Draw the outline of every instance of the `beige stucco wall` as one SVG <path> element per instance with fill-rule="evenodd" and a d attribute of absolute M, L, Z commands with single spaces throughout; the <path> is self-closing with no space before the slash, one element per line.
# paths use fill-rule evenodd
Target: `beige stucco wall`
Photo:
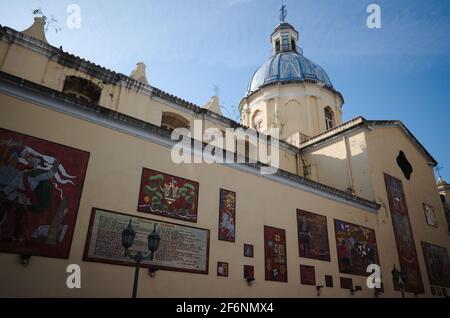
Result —
<path fill-rule="evenodd" d="M 317 171 L 317 181 L 331 186 L 344 191 L 348 191 L 346 190 L 351 187 L 356 195 L 371 200 L 375 200 L 373 188 L 371 181 L 366 138 L 366 130 L 357 130 L 330 140 L 318 146 L 305 150 L 304 155 L 308 164 L 314 166 Z"/>
<path fill-rule="evenodd" d="M 9 73 L 22 78 L 25 78 L 36 83 L 41 83 L 44 74 L 48 59 L 43 55 L 30 51 L 30 50 L 16 44 L 10 44 L 8 50 L 4 53 L 6 53 L 2 67 L 2 71 Z"/>
<path fill-rule="evenodd" d="M 141 275 L 139 293 L 142 297 L 316 297 L 315 287 L 300 285 L 299 264 L 316 265 L 317 284 L 324 285 L 324 274 L 333 274 L 335 287 L 322 289 L 322 296 L 350 297 L 350 292 L 339 287 L 339 277 L 353 277 L 355 285 L 362 285 L 364 291 L 353 297 L 372 297 L 373 293 L 364 286 L 365 278 L 351 275 L 339 275 L 333 225 L 333 217 L 376 229 L 381 263 L 386 265 L 383 272 L 387 278 L 391 265 L 395 260 L 393 252 L 385 249 L 386 244 L 378 229 L 379 220 L 376 214 L 271 181 L 261 177 L 218 165 L 174 165 L 169 158 L 170 150 L 147 141 L 4 96 L 0 96 L 0 127 L 5 128 L 81 149 L 90 152 L 90 159 L 83 191 L 69 260 L 32 257 L 29 267 L 25 268 L 19 264 L 17 255 L 0 254 L 1 269 L 0 274 L 0 295 L 5 296 L 128 297 L 131 293 L 133 268 L 82 261 L 91 208 L 95 207 L 173 222 L 173 220 L 136 212 L 137 201 L 142 167 L 148 167 L 200 182 L 199 216 L 196 226 L 211 229 L 209 275 L 190 274 L 159 270 L 154 280 L 143 270 Z M 327 215 L 331 255 L 331 263 L 298 258 L 296 208 Z M 265 282 L 264 277 L 263 225 L 286 229 L 287 237 L 288 283 Z M 217 241 L 218 195 L 220 187 L 237 192 L 237 243 Z M 65 287 L 66 266 L 73 263 L 80 264 L 82 271 L 82 289 L 70 290 Z M 256 283 L 250 288 L 242 278 L 244 264 L 255 265 Z M 224 278 L 216 276 L 216 261 L 230 262 L 230 277 Z M 255 259 L 243 258 L 242 253 L 244 243 L 255 244 Z M 391 290 L 391 282 L 386 280 L 386 296 L 399 296 Z M 174 221 L 180 224 L 190 224 L 180 221 Z"/>

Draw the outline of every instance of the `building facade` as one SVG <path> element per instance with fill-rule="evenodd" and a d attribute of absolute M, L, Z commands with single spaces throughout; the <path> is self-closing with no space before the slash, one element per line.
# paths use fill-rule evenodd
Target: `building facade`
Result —
<path fill-rule="evenodd" d="M 0 29 L 0 216 L 0 297 L 129 297 L 133 282 L 134 262 L 124 255 L 121 233 L 130 223 L 136 231 L 134 249 L 147 250 L 147 234 L 156 227 L 162 238 L 153 261 L 144 261 L 139 283 L 138 297 L 319 297 L 400 297 L 401 293 L 391 274 L 394 266 L 405 273 L 407 297 L 445 296 L 450 285 L 448 250 L 450 246 L 449 230 L 443 207 L 437 190 L 433 169 L 438 163 L 400 121 L 371 121 L 360 117 L 342 124 L 343 97 L 320 66 L 303 56 L 297 31 L 283 19 L 271 35 L 273 56 L 255 72 L 240 106 L 242 125 L 221 115 L 217 96 L 202 108 L 149 85 L 143 62 L 128 76 L 103 68 L 46 43 L 43 18 L 37 18 L 30 28 L 21 33 L 5 26 Z M 280 168 L 276 174 L 261 175 L 261 163 L 175 164 L 170 157 L 176 141 L 171 139 L 172 129 L 185 127 L 195 139 L 194 125 L 200 121 L 204 129 L 250 128 L 261 134 L 269 133 L 272 127 L 280 130 L 278 145 Z M 67 288 L 67 267 L 75 263 L 81 270 L 81 288 Z M 367 266 L 379 264 L 382 284 L 377 290 L 367 286 Z M 249 155 L 234 146 L 224 148 L 236 155 Z"/>

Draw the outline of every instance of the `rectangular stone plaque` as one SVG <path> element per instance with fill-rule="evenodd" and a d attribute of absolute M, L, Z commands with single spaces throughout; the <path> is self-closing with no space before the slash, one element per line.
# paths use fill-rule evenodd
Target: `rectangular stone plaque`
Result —
<path fill-rule="evenodd" d="M 148 252 L 148 245 L 147 238 L 156 223 L 156 228 L 161 237 L 159 248 L 155 253 L 153 261 L 146 261 L 142 262 L 143 267 L 204 274 L 208 274 L 209 252 L 209 230 L 154 220 L 93 208 L 83 260 L 129 266 L 135 266 L 134 261 L 124 256 L 124 251 L 121 240 L 121 234 L 132 218 L 132 225 L 137 234 L 131 250 Z"/>

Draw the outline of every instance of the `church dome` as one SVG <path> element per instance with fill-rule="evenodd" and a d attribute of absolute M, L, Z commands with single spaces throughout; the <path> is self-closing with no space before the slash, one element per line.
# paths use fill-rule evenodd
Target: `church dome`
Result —
<path fill-rule="evenodd" d="M 439 179 L 437 183 L 438 186 L 445 186 L 449 184 L 441 177 L 439 177 Z"/>
<path fill-rule="evenodd" d="M 320 85 L 333 89 L 332 84 L 326 72 L 317 64 L 295 51 L 290 51 L 286 52 L 281 52 L 273 56 L 262 66 L 255 72 L 251 80 L 247 92 L 247 96 L 264 86 L 274 83 L 299 82 L 308 81 L 314 82 Z"/>

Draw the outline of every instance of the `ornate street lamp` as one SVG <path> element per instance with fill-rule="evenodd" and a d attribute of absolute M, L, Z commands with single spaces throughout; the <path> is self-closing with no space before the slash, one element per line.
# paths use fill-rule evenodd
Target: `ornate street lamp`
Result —
<path fill-rule="evenodd" d="M 404 287 L 405 289 L 406 281 L 406 274 L 401 268 L 398 271 L 394 263 L 394 267 L 391 273 L 392 273 L 393 278 L 394 282 L 398 285 L 401 290 L 402 294 L 402 298 L 405 298 Z"/>
<path fill-rule="evenodd" d="M 124 256 L 133 259 L 136 263 L 132 298 L 136 298 L 140 266 L 142 261 L 149 260 L 153 260 L 154 252 L 156 252 L 158 248 L 161 238 L 159 234 L 156 230 L 156 223 L 154 224 L 154 228 L 152 232 L 148 235 L 148 245 L 149 253 L 144 253 L 141 251 L 136 251 L 130 250 L 134 242 L 136 234 L 132 226 L 132 220 L 130 219 L 128 226 L 123 230 L 122 235 L 122 244 L 125 250 Z"/>

